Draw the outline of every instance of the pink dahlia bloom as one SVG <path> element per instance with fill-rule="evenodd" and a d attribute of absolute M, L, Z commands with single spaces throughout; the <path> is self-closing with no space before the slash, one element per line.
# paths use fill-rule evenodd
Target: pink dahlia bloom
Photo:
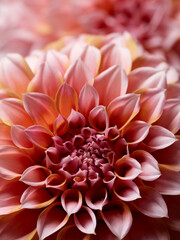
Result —
<path fill-rule="evenodd" d="M 116 34 L 104 36 L 83 35 L 78 38 L 64 38 L 55 45 L 56 50 L 50 49 L 43 52 L 37 51 L 26 59 L 17 54 L 9 54 L 0 61 L 0 119 L 0 200 L 0 240 L 29 239 L 88 240 L 142 240 L 146 239 L 161 240 L 178 240 L 180 233 L 180 174 L 179 147 L 180 143 L 178 135 L 180 124 L 180 86 L 178 73 L 171 67 L 160 59 L 150 55 L 141 56 L 138 47 L 129 34 L 120 35 Z"/>

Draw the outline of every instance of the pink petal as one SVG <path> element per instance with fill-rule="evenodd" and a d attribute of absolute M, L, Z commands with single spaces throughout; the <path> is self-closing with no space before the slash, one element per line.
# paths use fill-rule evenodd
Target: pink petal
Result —
<path fill-rule="evenodd" d="M 37 230 L 40 240 L 42 240 L 59 230 L 66 224 L 68 220 L 68 216 L 61 206 L 59 202 L 52 204 L 41 213 L 38 219 L 37 224 Z"/>
<path fill-rule="evenodd" d="M 167 96 L 166 94 L 167 99 L 175 98 L 179 98 L 180 87 L 180 83 L 179 82 L 174 84 L 169 84 L 167 88 Z"/>
<path fill-rule="evenodd" d="M 0 89 L 0 101 L 1 99 L 10 98 L 18 98 L 18 95 L 9 89 Z"/>
<path fill-rule="evenodd" d="M 136 116 L 139 111 L 140 108 L 139 103 L 139 95 L 137 94 L 126 94 L 125 96 L 121 96 L 116 98 L 108 105 L 107 110 L 110 122 L 110 125 L 113 126 L 117 125 L 118 128 L 120 128 L 124 127 L 128 123 Z"/>
<path fill-rule="evenodd" d="M 31 142 L 37 146 L 39 146 L 41 148 L 46 148 L 51 144 L 53 135 L 49 130 L 42 126 L 37 125 L 33 125 L 35 126 L 32 126 L 26 129 L 25 132 L 28 138 Z"/>
<path fill-rule="evenodd" d="M 148 216 L 149 217 L 155 218 L 159 218 L 168 217 L 167 214 L 168 214 L 168 210 L 165 202 L 161 195 L 156 191 L 151 188 L 147 187 L 140 187 L 140 192 L 141 198 L 136 200 L 133 202 L 139 211 Z"/>
<path fill-rule="evenodd" d="M 132 216 L 128 206 L 120 201 L 111 201 L 111 202 L 104 206 L 104 207 L 102 210 L 101 214 L 104 221 L 107 225 L 111 232 L 119 239 L 123 239 L 128 232 L 131 226 L 132 222 Z"/>
<path fill-rule="evenodd" d="M 66 187 L 66 180 L 67 180 L 65 176 L 61 174 L 62 175 L 58 174 L 51 174 L 51 175 L 47 177 L 45 183 L 46 183 L 46 187 L 48 188 L 52 188 L 64 191 Z"/>
<path fill-rule="evenodd" d="M 128 81 L 126 74 L 123 69 L 120 65 L 114 65 L 103 72 L 96 77 L 94 82 L 94 86 L 95 88 L 99 94 L 100 100 L 100 104 L 107 106 L 113 99 L 120 96 L 125 94 L 127 89 Z"/>
<path fill-rule="evenodd" d="M 27 127 L 34 124 L 32 120 L 25 110 L 24 109 L 24 108 L 21 101 L 19 99 L 11 98 L 6 98 L 8 99 L 0 100 L 0 117 L 2 120 L 4 122 L 10 125 L 13 124 L 21 125 L 25 127 Z"/>
<path fill-rule="evenodd" d="M 72 240 L 72 236 L 73 236 L 73 240 L 83 240 L 88 240 L 89 236 L 88 237 L 87 239 L 85 238 L 85 234 L 80 231 L 79 230 L 76 226 L 71 225 L 67 225 L 69 226 L 65 227 L 59 231 L 58 235 L 56 239 L 57 240 Z"/>
<path fill-rule="evenodd" d="M 65 134 L 68 129 L 68 121 L 60 114 L 59 114 L 54 123 L 53 128 L 55 135 L 59 135 L 58 136 Z"/>
<path fill-rule="evenodd" d="M 1 132 L 0 137 L 0 145 L 14 145 L 12 140 L 11 137 L 11 127 L 3 123 L 0 123 L 0 134 Z"/>
<path fill-rule="evenodd" d="M 88 119 L 91 126 L 98 131 L 104 131 L 108 126 L 108 118 L 106 110 L 104 106 L 99 105 L 99 106 L 96 107 L 91 110 L 89 114 L 89 118 Z"/>
<path fill-rule="evenodd" d="M 164 127 L 171 131 L 171 132 L 175 134 L 180 128 L 180 99 L 170 99 L 166 101 L 164 107 L 163 112 L 161 116 L 156 123 L 156 124 Z"/>
<path fill-rule="evenodd" d="M 136 184 L 132 181 L 128 180 L 122 180 L 116 179 L 115 184 L 114 182 L 113 190 L 117 197 L 123 201 L 132 201 L 138 198 L 140 198 L 140 194 L 139 189 Z"/>
<path fill-rule="evenodd" d="M 180 193 L 180 172 L 178 172 L 172 169 L 165 165 L 160 165 L 161 176 L 159 178 L 152 182 L 147 183 L 154 188 L 159 192 L 162 194 L 167 195 L 179 195 Z"/>
<path fill-rule="evenodd" d="M 124 157 L 118 160 L 115 164 L 114 168 L 116 176 L 120 179 L 125 180 L 132 180 L 136 178 L 142 171 L 141 166 L 135 159 L 128 156 L 124 156 Z"/>
<path fill-rule="evenodd" d="M 28 87 L 28 91 L 31 92 L 40 92 L 45 94 L 52 98 L 55 98 L 56 94 L 57 91 L 60 85 L 61 83 L 62 85 L 62 76 L 59 70 L 55 68 L 53 64 L 51 63 L 47 63 L 48 62 L 41 64 L 41 65 L 38 70 L 38 71 L 35 76 L 30 83 Z"/>
<path fill-rule="evenodd" d="M 67 213 L 69 217 L 70 215 L 75 213 L 78 212 L 82 205 L 82 196 L 80 192 L 78 190 L 74 189 L 69 189 L 67 190 L 62 194 L 61 199 L 62 206 Z"/>
<path fill-rule="evenodd" d="M 35 165 L 26 169 L 23 173 L 20 179 L 20 181 L 21 181 L 28 185 L 33 186 L 43 186 L 45 183 L 46 178 L 51 174 L 51 171 L 43 166 Z"/>
<path fill-rule="evenodd" d="M 101 54 L 99 49 L 93 46 L 89 45 L 84 49 L 84 50 L 80 56 L 80 57 L 82 60 L 88 67 L 92 73 L 94 77 L 98 72 L 99 68 L 101 59 Z"/>
<path fill-rule="evenodd" d="M 92 85 L 94 81 L 92 73 L 90 71 L 85 63 L 80 59 L 79 59 L 73 64 L 72 64 L 66 72 L 64 76 L 65 82 L 67 83 L 79 94 L 81 90 L 85 83 L 90 83 L 88 84 Z"/>
<path fill-rule="evenodd" d="M 74 215 L 74 221 L 78 229 L 82 232 L 88 234 L 95 234 L 96 221 L 96 217 L 92 210 L 89 208 L 85 206 L 82 206 L 80 210 L 76 213 Z"/>
<path fill-rule="evenodd" d="M 24 153 L 17 148 L 12 146 L 0 146 L 0 175 L 2 178 L 9 179 L 9 180 L 17 177 L 21 176 L 21 175 L 25 169 L 32 165 L 32 160 Z"/>
<path fill-rule="evenodd" d="M 143 141 L 148 134 L 150 126 L 150 125 L 145 122 L 141 121 L 133 121 L 131 122 L 123 128 L 122 134 L 123 138 L 125 138 L 129 145 L 130 144 L 135 144 L 140 142 Z"/>
<path fill-rule="evenodd" d="M 47 95 L 40 93 L 25 93 L 23 97 L 24 106 L 26 110 L 36 124 L 41 125 L 45 127 L 51 128 L 53 123 L 57 116 L 57 114 L 54 103 L 51 98 L 50 99 Z"/>
<path fill-rule="evenodd" d="M 79 96 L 79 109 L 82 114 L 87 118 L 89 114 L 90 111 L 95 107 L 99 105 L 99 96 L 95 88 L 90 85 L 86 83 L 81 90 Z"/>
<path fill-rule="evenodd" d="M 149 67 L 143 67 L 133 70 L 128 76 L 129 81 L 128 84 L 128 88 L 127 92 L 133 92 L 138 89 L 145 88 L 151 88 L 166 89 L 166 75 L 165 71 L 159 71 L 153 68 Z"/>
<path fill-rule="evenodd" d="M 136 119 L 145 121 L 146 122 L 150 124 L 151 124 L 158 120 L 160 117 L 163 111 L 165 100 L 165 91 L 161 89 L 148 89 L 146 90 L 139 91 L 137 92 L 141 94 L 140 103 L 140 110 L 137 116 L 136 115 Z"/>
<path fill-rule="evenodd" d="M 26 92 L 27 87 L 30 81 L 33 77 L 33 74 L 30 69 L 24 58 L 18 54 L 8 54 L 7 56 L 1 59 L 0 66 L 0 77 L 1 81 L 4 86 L 4 87 L 9 88 L 16 92 L 17 94 L 21 96 L 22 93 Z"/>
<path fill-rule="evenodd" d="M 26 128 L 22 126 L 18 125 L 12 125 L 11 128 L 11 136 L 14 144 L 18 147 L 23 149 L 24 148 L 32 148 L 33 146 L 32 142 L 30 142 L 30 141 L 25 133 Z"/>
<path fill-rule="evenodd" d="M 58 92 L 57 91 L 56 100 L 56 106 L 61 115 L 65 117 L 66 119 L 70 114 L 72 109 L 77 110 L 78 108 L 78 99 L 77 94 L 73 88 L 66 83 L 65 83 L 63 84 L 62 84 Z M 64 104 L 65 103 L 67 104 Z"/>
<path fill-rule="evenodd" d="M 153 125 L 149 130 L 149 134 L 148 135 L 143 142 L 144 142 L 148 147 L 149 148 L 153 150 L 157 150 L 165 148 L 173 144 L 177 140 L 174 135 L 173 133 L 172 133 L 168 130 L 160 126 Z"/>
<path fill-rule="evenodd" d="M 141 150 L 137 150 L 131 154 L 131 157 L 136 159 L 141 165 L 142 173 L 139 174 L 138 177 L 143 180 L 150 181 L 152 181 L 158 178 L 161 174 L 161 172 L 160 172 L 157 160 L 149 153 L 145 151 Z"/>
<path fill-rule="evenodd" d="M 101 72 L 114 65 L 122 65 L 122 66 L 126 73 L 129 73 L 131 69 L 132 62 L 131 55 L 130 51 L 126 48 L 123 47 L 116 44 L 107 44 L 109 45 L 105 45 L 101 50 L 102 54 L 102 58 L 100 68 L 100 72 Z"/>
<path fill-rule="evenodd" d="M 53 196 L 49 194 L 46 188 L 39 188 L 31 186 L 27 188 L 22 195 L 20 201 L 22 205 L 22 208 L 34 209 L 35 208 L 43 208 L 51 204 L 56 200 L 57 196 L 58 195 Z"/>
<path fill-rule="evenodd" d="M 75 112 L 72 108 L 71 114 L 69 116 L 67 120 L 68 120 L 69 127 L 69 131 L 73 133 L 80 132 L 80 130 L 84 127 L 86 122 L 84 116 L 80 113 L 76 111 Z"/>

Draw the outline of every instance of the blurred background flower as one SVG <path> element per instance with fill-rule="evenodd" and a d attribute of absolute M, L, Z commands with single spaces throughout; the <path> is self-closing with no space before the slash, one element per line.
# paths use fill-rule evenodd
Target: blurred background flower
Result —
<path fill-rule="evenodd" d="M 66 37 L 48 46 L 45 51 L 37 51 L 25 58 L 18 54 L 9 54 L 0 60 L 0 82 L 1 86 L 0 97 L 0 199 L 0 240 L 31 239 L 83 240 L 87 239 L 92 240 L 142 240 L 146 239 L 161 240 L 178 240 L 180 228 L 179 222 L 180 218 L 180 169 L 179 154 L 180 102 L 179 93 L 180 85 L 178 72 L 161 59 L 151 55 L 144 54 L 128 32 L 121 34 L 112 34 L 104 36 L 98 35 L 81 35 L 77 37 Z"/>

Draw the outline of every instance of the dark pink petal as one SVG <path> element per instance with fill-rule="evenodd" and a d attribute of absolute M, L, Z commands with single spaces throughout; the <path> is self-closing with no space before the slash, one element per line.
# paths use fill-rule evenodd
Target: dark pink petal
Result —
<path fill-rule="evenodd" d="M 149 133 L 148 135 L 143 142 L 144 142 L 146 146 L 149 146 L 147 147 L 153 150 L 156 150 L 163 149 L 173 144 L 177 140 L 173 133 L 172 133 L 168 130 L 167 129 L 160 126 L 154 125 L 149 129 Z"/>
<path fill-rule="evenodd" d="M 24 109 L 23 105 L 21 100 L 13 98 L 9 98 L 1 100 L 0 101 L 0 118 L 1 118 L 3 122 L 7 123 L 10 125 L 14 124 L 21 125 L 25 127 L 27 127 L 34 124 L 32 120 L 25 110 Z"/>
<path fill-rule="evenodd" d="M 100 72 L 101 72 L 114 65 L 122 65 L 124 70 L 125 70 L 128 74 L 131 69 L 132 62 L 131 55 L 130 51 L 126 48 L 118 45 L 116 44 L 106 44 L 101 50 L 102 54 L 102 58 L 100 68 Z"/>
<path fill-rule="evenodd" d="M 139 111 L 140 107 L 139 102 L 140 99 L 138 94 L 126 94 L 125 96 L 121 96 L 116 98 L 108 105 L 107 110 L 110 122 L 110 125 L 113 126 L 117 125 L 118 128 L 122 128 L 123 127 L 128 123 L 136 116 Z"/>
<path fill-rule="evenodd" d="M 11 138 L 11 127 L 5 124 L 0 122 L 0 145 L 14 145 L 14 144 Z"/>
<path fill-rule="evenodd" d="M 57 116 L 57 112 L 55 108 L 55 105 L 52 99 L 46 95 L 41 93 L 36 93 L 32 92 L 34 93 L 28 93 L 24 94 L 23 99 L 24 106 L 26 110 L 36 124 L 41 125 L 45 127 L 51 128 L 53 123 Z"/>
<path fill-rule="evenodd" d="M 43 186 L 45 183 L 46 178 L 51 174 L 51 171 L 48 169 L 42 166 L 38 165 L 34 165 L 26 169 L 23 173 L 20 179 L 20 181 L 21 181 L 28 185 L 33 186 Z"/>
<path fill-rule="evenodd" d="M 126 240 L 147 240 L 145 239 L 154 240 L 170 240 L 169 234 L 165 225 L 160 219 L 156 219 L 148 217 L 140 213 L 135 212 L 133 215 L 133 223 L 131 228 L 130 231 L 125 239 Z"/>
<path fill-rule="evenodd" d="M 112 140 L 112 141 L 118 138 L 120 134 L 120 132 L 117 127 L 116 125 L 115 127 L 111 127 L 105 130 L 105 136 L 108 140 Z"/>
<path fill-rule="evenodd" d="M 154 188 L 159 192 L 162 194 L 167 195 L 179 195 L 180 193 L 180 172 L 176 171 L 172 168 L 172 169 L 165 165 L 159 165 L 160 167 L 161 176 L 156 180 L 152 182 L 147 183 Z"/>
<path fill-rule="evenodd" d="M 60 230 L 56 239 L 57 240 L 72 240 L 72 236 L 73 236 L 73 240 L 85 240 L 89 240 L 89 236 L 87 236 L 87 239 L 86 239 L 85 234 L 80 231 L 76 226 L 72 225 L 69 225 Z"/>
<path fill-rule="evenodd" d="M 170 239 L 177 240 L 179 240 L 180 232 L 178 231 L 173 231 L 172 229 L 168 229 L 169 231 Z"/>
<path fill-rule="evenodd" d="M 150 126 L 148 123 L 141 121 L 133 121 L 131 122 L 123 128 L 122 134 L 123 138 L 125 138 L 129 145 L 130 144 L 135 144 L 140 142 L 143 141 L 148 134 Z"/>
<path fill-rule="evenodd" d="M 41 148 L 46 148 L 51 144 L 53 135 L 51 131 L 50 131 L 46 128 L 42 126 L 37 125 L 33 125 L 35 126 L 32 126 L 26 129 L 25 132 L 28 138 L 31 142 L 37 146 L 39 146 Z"/>
<path fill-rule="evenodd" d="M 12 146 L 0 146 L 0 177 L 7 179 L 12 179 L 21 176 L 24 170 L 32 165 L 32 161 L 27 155 L 17 148 Z"/>
<path fill-rule="evenodd" d="M 41 213 L 38 219 L 37 224 L 37 230 L 40 240 L 42 240 L 59 230 L 66 224 L 68 220 L 68 216 L 64 210 L 63 209 L 60 203 L 57 202 L 57 203 L 52 204 Z"/>
<path fill-rule="evenodd" d="M 82 205 L 82 196 L 80 192 L 76 189 L 69 189 L 67 190 L 62 194 L 61 199 L 62 206 L 67 213 L 69 217 L 70 215 L 75 213 L 78 212 Z"/>
<path fill-rule="evenodd" d="M 79 94 L 81 90 L 85 83 L 90 83 L 88 84 L 92 85 L 94 81 L 93 76 L 91 72 L 85 63 L 79 58 L 75 63 L 71 65 L 64 75 L 65 81 L 67 83 Z"/>
<path fill-rule="evenodd" d="M 99 105 L 99 106 L 96 107 L 91 110 L 89 114 L 89 118 L 88 119 L 91 126 L 98 131 L 104 131 L 108 126 L 108 116 L 106 110 L 104 106 Z"/>
<path fill-rule="evenodd" d="M 12 125 L 11 128 L 11 136 L 14 143 L 17 147 L 22 148 L 32 148 L 33 146 L 32 142 L 29 140 L 25 132 L 26 128 L 20 125 Z"/>
<path fill-rule="evenodd" d="M 107 225 L 111 232 L 119 239 L 123 239 L 128 232 L 131 226 L 132 222 L 132 216 L 130 210 L 127 205 L 120 201 L 111 201 L 111 202 L 104 206 L 101 213 L 102 217 L 104 221 Z"/>
<path fill-rule="evenodd" d="M 172 98 L 176 99 L 179 98 L 180 87 L 180 83 L 179 82 L 174 84 L 169 84 L 167 88 L 167 96 L 166 94 L 167 99 L 171 99 Z"/>
<path fill-rule="evenodd" d="M 48 188 L 52 188 L 64 191 L 66 187 L 66 180 L 67 180 L 65 176 L 61 174 L 51 174 L 51 175 L 47 177 L 45 183 L 46 183 L 46 187 Z"/>
<path fill-rule="evenodd" d="M 86 83 L 81 90 L 79 96 L 79 109 L 82 114 L 87 118 L 89 114 L 90 111 L 95 107 L 99 105 L 99 96 L 95 88 L 92 86 Z"/>
<path fill-rule="evenodd" d="M 76 213 L 74 215 L 74 220 L 77 227 L 81 232 L 88 234 L 95 234 L 96 221 L 96 217 L 92 210 L 89 208 L 85 206 L 82 206 L 80 210 Z"/>
<path fill-rule="evenodd" d="M 145 151 L 141 150 L 137 150 L 131 154 L 131 157 L 136 159 L 141 165 L 142 173 L 139 174 L 138 177 L 143 180 L 150 181 L 152 181 L 158 178 L 161 174 L 161 172 L 160 172 L 157 160 L 149 153 Z"/>
<path fill-rule="evenodd" d="M 108 199 L 107 201 L 108 194 L 106 188 L 97 188 L 95 184 L 86 194 L 85 199 L 87 204 L 91 209 L 98 210 L 102 210 L 103 206 L 107 203 Z"/>
<path fill-rule="evenodd" d="M 114 182 L 113 190 L 117 197 L 123 201 L 132 201 L 138 198 L 140 198 L 140 194 L 139 189 L 135 183 L 133 181 L 129 180 L 122 180 L 116 179 L 115 184 Z"/>
<path fill-rule="evenodd" d="M 55 135 L 59 135 L 58 136 L 65 134 L 68 129 L 68 121 L 60 114 L 59 114 L 54 123 L 53 128 Z"/>
<path fill-rule="evenodd" d="M 94 86 L 98 93 L 100 98 L 100 104 L 107 106 L 113 99 L 120 96 L 125 94 L 127 89 L 128 81 L 126 74 L 123 69 L 120 65 L 116 65 L 109 68 L 100 74 L 96 77 L 94 82 Z"/>
<path fill-rule="evenodd" d="M 165 71 L 159 71 L 153 68 L 149 67 L 142 67 L 134 70 L 128 75 L 129 82 L 128 83 L 128 88 L 127 92 L 133 92 L 138 89 L 145 88 L 158 88 L 162 89 L 163 87 L 165 90 L 166 86 L 166 75 Z"/>
<path fill-rule="evenodd" d="M 82 60 L 88 67 L 92 73 L 94 77 L 98 72 L 99 68 L 101 59 L 101 53 L 99 49 L 91 45 L 88 45 L 84 50 L 80 56 L 80 57 Z"/>
<path fill-rule="evenodd" d="M 180 128 L 180 99 L 170 99 L 166 101 L 164 107 L 163 112 L 161 116 L 156 123 L 156 124 L 164 127 L 171 131 L 171 132 L 175 134 Z"/>
<path fill-rule="evenodd" d="M 115 164 L 114 168 L 116 176 L 120 179 L 125 180 L 132 180 L 136 178 L 142 171 L 141 166 L 138 161 L 133 158 L 132 158 L 128 156 L 124 156 L 124 157 L 118 160 Z"/>
<path fill-rule="evenodd" d="M 86 124 L 85 118 L 82 114 L 72 109 L 71 113 L 68 118 L 67 120 L 68 120 L 69 129 L 68 130 L 73 133 L 80 132 L 80 131 L 84 126 L 85 128 L 85 122 Z"/>
<path fill-rule="evenodd" d="M 1 219 L 0 234 L 0 239 L 3 240 L 8 239 L 6 240 L 25 239 L 32 239 L 36 232 L 36 224 L 40 211 L 38 210 L 29 210 L 25 209 L 23 210 L 6 216 L 2 218 Z"/>
<path fill-rule="evenodd" d="M 56 105 L 57 109 L 60 113 L 60 114 L 66 118 L 70 115 L 72 109 L 77 110 L 78 110 L 78 98 L 77 94 L 73 88 L 66 83 L 63 83 L 57 93 L 56 98 Z M 64 104 L 65 103 L 67 104 Z"/>
<path fill-rule="evenodd" d="M 27 188 L 22 195 L 21 200 L 22 208 L 34 209 L 35 208 L 43 208 L 49 205 L 55 201 L 57 197 L 57 195 L 56 195 L 52 197 L 46 188 L 40 188 L 31 186 Z"/>
<path fill-rule="evenodd" d="M 158 120 L 160 117 L 163 111 L 165 99 L 165 91 L 161 89 L 146 89 L 148 90 L 142 90 L 137 92 L 141 94 L 140 101 L 140 110 L 136 117 L 136 119 L 144 121 L 150 124 L 151 124 Z"/>
<path fill-rule="evenodd" d="M 139 211 L 149 217 L 155 218 L 159 218 L 168 217 L 168 210 L 165 202 L 161 195 L 158 192 L 151 188 L 142 186 L 144 187 L 140 187 L 140 192 L 141 198 L 136 200 L 133 202 Z"/>

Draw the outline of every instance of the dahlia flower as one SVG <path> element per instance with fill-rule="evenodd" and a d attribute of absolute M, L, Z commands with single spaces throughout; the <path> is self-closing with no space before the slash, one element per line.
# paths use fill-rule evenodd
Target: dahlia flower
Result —
<path fill-rule="evenodd" d="M 33 53 L 25 59 L 17 54 L 10 54 L 0 60 L 0 82 L 1 86 L 0 95 L 0 197 L 0 240 L 31 239 L 83 240 L 87 239 L 92 240 L 142 240 L 146 239 L 161 240 L 179 239 L 180 223 L 180 174 L 179 147 L 180 143 L 178 136 L 180 124 L 180 89 L 179 76 L 176 70 L 159 58 L 149 55 L 143 55 L 130 34 L 126 33 L 122 35 L 114 34 L 104 36 L 82 35 L 77 38 L 70 37 L 62 39 L 55 45 L 45 51 L 38 51 Z"/>

